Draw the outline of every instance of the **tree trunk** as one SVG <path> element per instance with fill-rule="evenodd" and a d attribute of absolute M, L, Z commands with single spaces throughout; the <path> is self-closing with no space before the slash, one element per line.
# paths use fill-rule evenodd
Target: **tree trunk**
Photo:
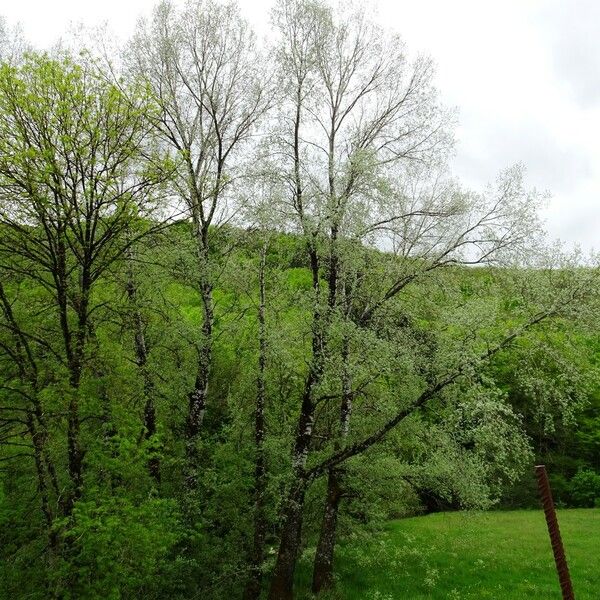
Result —
<path fill-rule="evenodd" d="M 315 406 L 312 401 L 312 391 L 322 375 L 322 345 L 318 344 L 313 337 L 313 357 L 305 383 L 300 414 L 298 422 L 292 458 L 292 463 L 294 478 L 288 496 L 284 513 L 284 522 L 281 535 L 277 560 L 274 568 L 269 595 L 269 600 L 289 600 L 293 598 L 293 581 L 298 553 L 300 546 L 305 492 L 308 482 L 305 473 L 305 468 L 313 432 Z"/>
<path fill-rule="evenodd" d="M 213 327 L 214 317 L 213 308 L 212 287 L 204 275 L 201 284 L 201 298 L 203 309 L 202 335 L 198 352 L 199 356 L 198 368 L 193 389 L 188 395 L 188 411 L 185 430 L 185 452 L 186 460 L 184 474 L 185 495 L 184 500 L 184 510 L 190 522 L 195 520 L 197 516 L 197 488 L 200 465 L 199 439 L 207 404 L 210 374 L 212 359 Z"/>
<path fill-rule="evenodd" d="M 82 331 L 82 326 L 81 322 L 82 312 L 79 313 L 79 325 L 78 336 L 75 345 L 69 321 L 67 272 L 66 261 L 66 243 L 64 239 L 64 227 L 61 227 L 57 233 L 57 255 L 56 268 L 53 274 L 56 284 L 57 307 L 59 314 L 59 320 L 69 372 L 70 395 L 67 411 L 67 442 L 68 472 L 73 488 L 66 494 L 63 504 L 63 511 L 66 516 L 70 515 L 75 502 L 81 495 L 83 482 L 82 463 L 82 450 L 80 444 L 80 427 L 78 397 L 83 357 L 80 353 L 85 339 L 85 330 Z"/>
<path fill-rule="evenodd" d="M 201 343 L 199 368 L 195 379 L 194 388 L 188 395 L 188 413 L 185 432 L 186 438 L 186 467 L 185 484 L 188 492 L 192 493 L 196 490 L 200 459 L 198 447 L 199 436 L 205 413 L 209 381 L 209 370 L 211 358 L 211 349 L 210 340 L 204 339 Z"/>
<path fill-rule="evenodd" d="M 83 491 L 83 467 L 84 451 L 81 445 L 81 426 L 79 406 L 81 381 L 85 364 L 85 357 L 89 318 L 89 303 L 91 286 L 90 263 L 86 260 L 81 266 L 79 278 L 79 287 L 76 293 L 72 295 L 73 308 L 77 316 L 77 326 L 73 332 L 69 326 L 67 293 L 68 289 L 64 238 L 59 243 L 61 257 L 59 264 L 59 273 L 56 280 L 60 282 L 57 286 L 57 291 L 60 319 L 69 371 L 69 402 L 67 414 L 68 424 L 67 430 L 68 470 L 73 488 L 65 503 L 66 515 L 70 515 L 76 501 L 81 498 Z"/>
<path fill-rule="evenodd" d="M 265 309 L 265 277 L 266 243 L 261 250 L 261 255 L 259 275 L 259 305 L 258 312 L 259 334 L 259 349 L 257 387 L 255 414 L 255 453 L 254 512 L 254 527 L 253 546 L 249 558 L 250 572 L 243 596 L 244 600 L 256 600 L 260 597 L 262 579 L 261 574 L 261 569 L 264 558 L 264 545 L 267 527 L 265 511 L 266 467 L 264 448 L 265 430 L 265 376 L 267 343 L 266 334 Z"/>
<path fill-rule="evenodd" d="M 330 468 L 328 476 L 327 491 L 324 511 L 314 563 L 312 585 L 313 592 L 317 594 L 323 590 L 331 588 L 333 584 L 333 574 L 334 554 L 336 539 L 336 531 L 338 511 L 339 504 L 342 496 L 339 478 L 340 474 L 338 470 Z"/>
<path fill-rule="evenodd" d="M 145 436 L 146 440 L 151 439 L 156 433 L 156 413 L 153 398 L 148 395 L 144 409 L 144 422 Z M 160 460 L 159 456 L 151 456 L 148 461 L 148 468 L 150 476 L 153 478 L 157 485 L 161 483 Z"/>
<path fill-rule="evenodd" d="M 127 251 L 127 257 L 129 265 L 127 282 L 126 287 L 128 298 L 134 310 L 134 334 L 136 358 L 136 363 L 143 377 L 144 393 L 145 400 L 143 418 L 143 436 L 145 440 L 150 440 L 156 433 L 156 411 L 154 401 L 154 387 L 147 368 L 148 350 L 144 330 L 144 324 L 137 298 L 137 287 L 133 270 L 133 253 L 130 247 Z M 156 456 L 152 456 L 148 462 L 148 470 L 151 477 L 155 480 L 156 484 L 160 484 L 160 459 Z"/>
<path fill-rule="evenodd" d="M 43 447 L 41 437 L 35 426 L 33 414 L 28 411 L 27 418 L 27 427 L 32 440 L 38 485 L 38 491 L 40 495 L 41 505 L 41 509 L 47 524 L 50 549 L 55 549 L 57 544 L 56 534 L 53 530 L 53 515 L 50 508 L 48 490 L 44 469 L 43 456 Z"/>
<path fill-rule="evenodd" d="M 296 564 L 301 543 L 301 536 L 304 502 L 307 482 L 303 479 L 297 479 L 289 493 L 286 505 L 285 519 L 282 531 L 278 555 L 274 569 L 268 597 L 269 600 L 293 600 L 293 584 Z"/>
<path fill-rule="evenodd" d="M 334 557 L 339 506 L 343 495 L 341 478 L 343 472 L 338 468 L 331 468 L 328 472 L 327 490 L 321 528 L 313 568 L 312 591 L 318 593 L 333 586 L 334 562 Z M 337 451 L 342 447 L 349 433 L 349 425 L 352 409 L 352 382 L 349 363 L 349 341 L 346 336 L 343 341 L 342 352 L 343 371 L 342 376 L 342 400 L 340 408 L 339 431 L 339 437 L 335 447 Z"/>
<path fill-rule="evenodd" d="M 82 452 L 79 439 L 80 437 L 80 427 L 78 401 L 79 388 L 70 390 L 71 398 L 69 402 L 68 411 L 67 443 L 68 457 L 68 471 L 73 487 L 72 491 L 67 495 L 64 507 L 64 511 L 66 516 L 70 515 L 75 503 L 81 496 L 83 488 Z"/>

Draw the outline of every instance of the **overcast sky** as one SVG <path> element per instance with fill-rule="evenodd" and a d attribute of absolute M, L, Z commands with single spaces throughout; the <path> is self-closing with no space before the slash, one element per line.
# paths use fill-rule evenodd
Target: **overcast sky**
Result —
<path fill-rule="evenodd" d="M 480 189 L 503 168 L 521 161 L 527 166 L 529 185 L 552 193 L 545 217 L 551 235 L 586 248 L 600 247 L 600 95 L 600 2 L 593 0 L 418 0 L 379 0 L 376 18 L 402 35 L 411 51 L 429 53 L 437 63 L 437 83 L 444 103 L 459 109 L 458 147 L 453 169 L 466 185 Z M 0 0 L 0 13 L 12 25 L 20 23 L 27 39 L 37 47 L 49 47 L 74 24 L 93 26 L 106 22 L 119 37 L 125 38 L 133 31 L 138 15 L 150 13 L 154 0 Z M 267 29 L 270 0 L 238 0 L 242 10 L 260 34 Z"/>

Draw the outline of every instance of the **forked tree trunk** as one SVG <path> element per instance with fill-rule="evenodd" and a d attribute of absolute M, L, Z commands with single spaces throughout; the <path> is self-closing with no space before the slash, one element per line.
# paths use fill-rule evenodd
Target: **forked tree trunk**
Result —
<path fill-rule="evenodd" d="M 315 300 L 312 328 L 312 357 L 307 376 L 305 381 L 292 456 L 293 479 L 288 496 L 284 513 L 284 522 L 281 534 L 278 555 L 273 572 L 268 600 L 291 600 L 293 596 L 293 581 L 301 540 L 302 525 L 305 494 L 309 482 L 305 473 L 306 463 L 312 440 L 315 415 L 315 404 L 313 400 L 313 391 L 322 379 L 323 375 L 326 349 L 325 322 L 320 300 L 319 260 L 314 241 L 310 240 L 308 247 Z"/>
<path fill-rule="evenodd" d="M 314 421 L 314 405 L 311 399 L 313 387 L 320 376 L 322 355 L 318 354 L 313 360 L 306 381 L 292 458 L 293 468 L 293 480 L 290 486 L 284 510 L 284 521 L 280 537 L 279 550 L 273 572 L 268 600 L 291 600 L 293 596 L 293 583 L 296 564 L 301 543 L 301 538 L 305 493 L 309 482 L 305 473 L 306 462 L 311 441 Z"/>

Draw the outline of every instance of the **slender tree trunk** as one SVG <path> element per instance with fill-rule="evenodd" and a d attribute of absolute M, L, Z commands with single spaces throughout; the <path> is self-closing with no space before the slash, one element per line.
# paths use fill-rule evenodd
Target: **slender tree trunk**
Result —
<path fill-rule="evenodd" d="M 68 455 L 68 471 L 73 487 L 71 494 L 67 497 L 65 505 L 65 514 L 70 515 L 72 511 L 75 501 L 80 498 L 83 486 L 82 459 L 81 449 L 79 440 L 80 434 L 79 411 L 78 400 L 77 395 L 79 390 L 75 389 L 71 391 L 71 396 L 68 407 L 67 447 Z"/>
<path fill-rule="evenodd" d="M 155 406 L 152 397 L 147 395 L 147 399 L 144 409 L 144 421 L 145 437 L 147 440 L 152 438 L 156 433 L 156 415 Z M 158 456 L 151 456 L 148 461 L 148 468 L 150 475 L 155 481 L 158 486 L 161 482 L 160 459 Z"/>
<path fill-rule="evenodd" d="M 56 535 L 52 531 L 53 515 L 50 507 L 48 489 L 44 468 L 42 440 L 34 422 L 33 414 L 29 412 L 27 418 L 27 427 L 33 444 L 34 458 L 38 483 L 38 491 L 40 495 L 41 509 L 47 524 L 49 543 L 50 548 L 55 548 L 57 543 Z"/>
<path fill-rule="evenodd" d="M 269 595 L 269 600 L 287 600 L 293 598 L 293 582 L 298 553 L 300 546 L 305 493 L 308 482 L 305 475 L 305 468 L 313 432 L 315 406 L 312 400 L 313 390 L 322 377 L 324 341 L 322 330 L 316 330 L 313 334 L 313 356 L 305 384 L 292 457 L 292 464 L 294 477 L 287 498 L 277 560 L 274 568 Z"/>
<path fill-rule="evenodd" d="M 76 501 L 80 498 L 83 491 L 83 455 L 80 438 L 79 393 L 79 387 L 82 367 L 79 354 L 76 349 L 70 364 L 70 382 L 69 399 L 67 415 L 68 422 L 67 430 L 68 471 L 73 487 L 71 492 L 66 499 L 65 508 L 65 514 L 70 515 Z"/>
<path fill-rule="evenodd" d="M 71 333 L 68 322 L 66 295 L 66 289 L 59 290 L 59 295 L 64 294 L 64 299 L 59 300 L 61 325 L 65 342 L 65 348 L 68 360 L 70 388 L 68 394 L 69 398 L 67 412 L 67 442 L 68 472 L 72 487 L 65 497 L 63 504 L 63 512 L 65 516 L 70 516 L 76 501 L 80 498 L 83 492 L 83 455 L 80 438 L 79 391 L 83 357 L 78 353 L 83 347 L 83 338 L 86 333 L 79 332 L 83 337 L 75 343 L 73 349 Z"/>
<path fill-rule="evenodd" d="M 60 493 L 56 471 L 53 461 L 48 448 L 48 429 L 45 416 L 43 411 L 41 402 L 37 396 L 38 391 L 37 382 L 34 385 L 34 396 L 33 415 L 35 416 L 34 425 L 39 441 L 40 453 L 40 457 L 49 478 L 51 487 L 58 501 L 60 497 Z"/>
<path fill-rule="evenodd" d="M 209 251 L 208 226 L 195 217 L 195 229 L 199 266 L 199 289 L 202 307 L 203 317 L 200 342 L 198 350 L 198 366 L 193 390 L 188 394 L 188 411 L 185 431 L 186 451 L 186 462 L 185 483 L 188 504 L 187 511 L 192 510 L 193 500 L 197 486 L 200 458 L 198 443 L 206 409 L 209 390 L 209 384 L 212 361 L 214 316 L 213 287 L 211 281 Z"/>
<path fill-rule="evenodd" d="M 269 595 L 269 600 L 291 600 L 293 596 L 293 582 L 298 553 L 300 547 L 305 493 L 308 482 L 305 476 L 305 467 L 313 432 L 314 416 L 315 407 L 312 401 L 312 392 L 322 373 L 322 346 L 313 340 L 313 349 L 319 347 L 317 354 L 313 354 L 313 358 L 305 384 L 302 402 L 301 413 L 299 417 L 292 459 L 292 464 L 294 477 L 290 487 L 284 512 L 284 521 L 281 534 L 278 554 L 272 577 Z"/>
<path fill-rule="evenodd" d="M 279 551 L 273 573 L 269 595 L 269 600 L 291 600 L 293 596 L 293 582 L 297 559 L 301 543 L 301 538 L 305 493 L 308 483 L 305 473 L 305 469 L 313 431 L 315 406 L 312 400 L 313 389 L 322 377 L 324 341 L 322 331 L 314 331 L 313 344 L 313 356 L 305 384 L 292 459 L 292 464 L 294 477 L 288 495 L 284 512 L 284 521 L 280 539 Z"/>
<path fill-rule="evenodd" d="M 250 573 L 243 595 L 244 600 L 256 600 L 260 596 L 262 580 L 261 570 L 264 559 L 264 546 L 267 527 L 265 507 L 266 480 L 267 476 L 264 447 L 265 433 L 265 376 L 267 343 L 266 334 L 265 311 L 265 279 L 266 243 L 261 250 L 259 277 L 259 303 L 258 312 L 259 334 L 259 347 L 257 389 L 255 413 L 255 453 L 254 498 L 254 529 L 253 544 L 249 559 Z"/>
<path fill-rule="evenodd" d="M 341 482 L 342 474 L 341 470 L 333 468 L 328 470 L 327 488 L 321 528 L 314 561 L 312 588 L 315 593 L 333 586 L 333 566 L 339 503 L 342 497 Z M 329 217 L 331 221 L 329 240 L 328 307 L 331 312 L 335 311 L 338 304 L 338 287 L 340 276 L 340 259 L 338 245 L 338 239 L 342 205 L 335 188 L 335 158 L 336 116 L 333 112 L 329 137 L 328 169 L 329 179 Z M 349 342 L 347 336 L 343 340 L 342 355 L 343 368 L 342 381 L 342 397 L 340 413 L 340 431 L 334 447 L 338 450 L 348 432 L 349 417 L 351 410 L 351 383 L 348 366 L 349 352 Z"/>
<path fill-rule="evenodd" d="M 72 489 L 65 499 L 63 507 L 66 516 L 70 515 L 76 501 L 80 498 L 83 491 L 83 450 L 81 446 L 80 433 L 79 390 L 84 363 L 84 355 L 87 335 L 89 296 L 91 286 L 89 264 L 82 265 L 79 281 L 78 296 L 74 302 L 74 308 L 77 315 L 77 327 L 73 333 L 69 320 L 68 285 L 66 252 L 67 246 L 65 239 L 65 227 L 61 226 L 57 234 L 57 251 L 56 268 L 53 274 L 55 281 L 60 324 L 69 372 L 69 400 L 67 410 L 67 440 L 68 472 L 72 485 Z"/>
<path fill-rule="evenodd" d="M 333 586 L 334 562 L 334 557 L 339 506 L 343 496 L 342 483 L 343 471 L 338 468 L 330 468 L 328 472 L 327 490 L 322 522 L 314 562 L 313 570 L 312 589 L 314 593 L 318 593 Z M 352 385 L 349 364 L 349 341 L 346 336 L 343 341 L 342 354 L 343 369 L 342 378 L 342 400 L 340 408 L 340 417 L 339 424 L 340 428 L 338 441 L 335 446 L 337 452 L 342 447 L 349 433 L 349 424 L 352 408 Z"/>
<path fill-rule="evenodd" d="M 69 366 L 70 372 L 70 397 L 68 409 L 68 444 L 69 472 L 73 485 L 72 493 L 67 503 L 68 515 L 71 511 L 75 501 L 79 499 L 83 492 L 83 450 L 81 446 L 80 431 L 81 426 L 80 422 L 79 405 L 80 384 L 84 366 L 84 358 L 88 328 L 88 313 L 90 286 L 89 273 L 84 267 L 82 274 L 80 296 L 76 308 L 78 319 Z"/>
<path fill-rule="evenodd" d="M 38 368 L 28 340 L 19 326 L 15 317 L 1 281 L 0 282 L 0 304 L 3 314 L 11 329 L 15 345 L 17 365 L 22 383 L 31 387 L 30 399 L 33 407 L 26 411 L 27 418 L 26 423 L 27 429 L 32 441 L 35 465 L 38 482 L 38 491 L 40 495 L 41 509 L 48 527 L 49 547 L 55 549 L 58 542 L 56 534 L 52 528 L 54 516 L 50 501 L 51 490 L 56 494 L 56 499 L 60 497 L 58 482 L 55 469 L 47 448 L 48 431 L 39 396 Z M 46 479 L 46 472 L 48 473 L 51 489 L 48 485 Z"/>
<path fill-rule="evenodd" d="M 315 414 L 315 405 L 313 399 L 314 388 L 322 381 L 326 351 L 326 330 L 331 311 L 323 311 L 321 304 L 320 263 L 316 240 L 316 232 L 309 229 L 305 220 L 303 201 L 303 190 L 301 180 L 300 133 L 302 101 L 302 80 L 297 88 L 294 130 L 294 170 L 295 192 L 294 204 L 307 239 L 307 251 L 310 264 L 314 297 L 314 306 L 312 324 L 312 355 L 308 373 L 305 382 L 292 457 L 293 478 L 287 498 L 278 553 L 270 585 L 269 600 L 291 600 L 293 596 L 293 585 L 295 569 L 300 548 L 305 494 L 309 481 L 305 473 L 306 463 L 312 439 Z M 330 306 L 336 301 L 330 292 L 328 300 Z"/>
<path fill-rule="evenodd" d="M 192 493 L 196 490 L 200 460 L 198 444 L 201 428 L 206 410 L 212 354 L 212 311 L 209 316 L 205 310 L 205 320 L 202 327 L 202 337 L 199 350 L 199 362 L 193 390 L 188 394 L 188 413 L 185 432 L 186 438 L 186 457 L 187 461 L 185 483 L 188 492 Z M 209 300 L 212 304 L 212 294 Z"/>
<path fill-rule="evenodd" d="M 58 540 L 56 532 L 52 531 L 51 525 L 54 518 L 54 512 L 51 507 L 50 496 L 53 490 L 57 504 L 60 499 L 60 492 L 55 468 L 47 447 L 48 431 L 40 400 L 34 395 L 33 409 L 28 416 L 28 428 L 33 442 L 36 467 L 38 478 L 38 488 L 40 492 L 43 512 L 49 527 L 49 545 L 51 549 L 56 549 L 58 545 Z M 47 472 L 50 486 L 46 484 L 46 474 Z M 37 394 L 37 385 L 32 393 Z"/>
<path fill-rule="evenodd" d="M 154 386 L 147 367 L 148 355 L 148 350 L 144 330 L 144 325 L 137 297 L 137 286 L 133 269 L 133 254 L 130 247 L 127 251 L 128 267 L 128 276 L 126 288 L 129 301 L 134 310 L 134 337 L 136 357 L 136 362 L 143 379 L 144 400 L 143 425 L 143 436 L 145 440 L 150 440 L 156 433 L 156 410 L 154 400 Z M 160 485 L 160 459 L 156 456 L 152 456 L 148 462 L 149 473 L 156 483 Z"/>
<path fill-rule="evenodd" d="M 114 422 L 110 398 L 103 378 L 105 374 L 102 368 L 96 368 L 93 373 L 97 380 L 101 382 L 101 386 L 99 391 L 101 407 L 101 415 L 103 426 L 103 439 L 106 455 L 114 460 L 118 457 L 119 451 L 117 442 L 117 430 Z M 120 475 L 109 470 L 110 468 L 107 464 L 107 468 L 101 467 L 100 472 L 101 479 L 106 483 L 111 491 L 111 493 L 122 484 L 123 480 Z"/>
<path fill-rule="evenodd" d="M 287 600 L 293 598 L 293 582 L 301 538 L 305 491 L 309 482 L 305 474 L 306 463 L 312 439 L 315 415 L 315 404 L 313 400 L 314 389 L 322 380 L 324 368 L 327 341 L 326 330 L 331 311 L 323 312 L 320 299 L 319 260 L 315 240 L 311 236 L 307 247 L 311 269 L 314 297 L 314 306 L 312 328 L 312 356 L 302 396 L 301 410 L 299 415 L 292 457 L 292 465 L 294 476 L 288 495 L 277 560 L 274 568 L 268 600 Z"/>

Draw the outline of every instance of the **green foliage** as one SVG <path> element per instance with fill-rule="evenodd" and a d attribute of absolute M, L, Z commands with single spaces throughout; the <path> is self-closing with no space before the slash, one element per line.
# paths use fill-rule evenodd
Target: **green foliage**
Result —
<path fill-rule="evenodd" d="M 70 518 L 53 522 L 64 549 L 30 581 L 29 592 L 44 597 L 42 590 L 58 590 L 67 597 L 190 598 L 200 590 L 206 599 L 240 595 L 252 525 L 252 427 L 257 362 L 255 301 L 257 264 L 251 240 L 244 236 L 222 272 L 216 293 L 218 338 L 212 380 L 212 407 L 206 418 L 206 435 L 201 448 L 204 467 L 197 494 L 202 519 L 191 528 L 181 517 L 183 399 L 193 381 L 194 349 L 200 321 L 199 298 L 187 265 L 189 230 L 180 223 L 151 245 L 136 248 L 141 262 L 150 266 L 138 270 L 138 300 L 143 310 L 149 353 L 148 368 L 157 389 L 159 430 L 153 441 L 141 442 L 141 377 L 134 361 L 131 313 L 121 292 L 125 266 L 116 265 L 92 296 L 98 307 L 95 331 L 97 344 L 82 382 L 87 491 Z M 564 321 L 559 331 L 541 331 L 503 353 L 483 372 L 471 373 L 423 411 L 408 419 L 381 444 L 349 462 L 344 475 L 346 494 L 340 514 L 340 538 L 366 545 L 386 519 L 445 508 L 482 508 L 512 494 L 521 494 L 518 500 L 538 504 L 535 488 L 522 494 L 513 482 L 533 464 L 531 448 L 541 440 L 572 439 L 571 455 L 593 461 L 596 451 L 593 411 L 579 412 L 592 388 L 593 374 L 578 350 L 589 338 L 576 335 L 566 347 L 561 331 L 572 326 Z M 351 339 L 353 376 L 362 393 L 356 399 L 351 434 L 357 438 L 375 429 L 402 401 L 417 394 L 425 378 L 442 371 L 465 352 L 463 338 L 475 321 L 492 340 L 505 316 L 499 307 L 504 290 L 491 273 L 458 271 L 414 288 L 412 301 L 392 304 L 376 330 L 366 331 L 344 322 L 332 324 L 329 347 L 339 350 L 344 335 Z M 289 447 L 294 434 L 296 400 L 302 389 L 309 328 L 307 293 L 312 289 L 309 273 L 275 242 L 268 255 L 267 457 L 269 469 L 266 573 L 274 558 L 282 495 L 289 478 Z M 43 549 L 44 526 L 39 515 L 34 521 L 22 512 L 36 487 L 33 465 L 23 457 L 11 473 L 20 473 L 13 486 L 4 475 L 0 516 L 5 525 L 3 577 L 8 590 L 16 590 L 33 555 Z M 47 357 L 44 367 L 55 374 L 39 394 L 50 415 L 60 412 L 68 388 L 63 371 Z M 320 521 L 324 480 L 317 481 L 310 490 L 305 518 L 306 558 L 310 559 Z M 14 304 L 18 319 L 31 315 L 28 305 L 38 303 L 45 292 L 32 284 L 10 281 L 6 289 L 20 300 Z M 559 502 L 574 502 L 577 465 L 563 465 L 564 472 L 551 468 Z M 319 394 L 326 396 L 337 389 L 342 366 L 338 350 L 329 356 Z M 324 401 L 316 430 L 324 435 L 337 419 L 337 404 Z M 51 421 L 51 453 L 60 457 L 65 441 L 60 414 Z M 161 458 L 162 481 L 158 488 L 147 475 L 146 464 L 151 454 Z M 412 566 L 421 576 L 440 581 L 427 559 Z M 547 404 L 536 402 L 545 384 L 554 390 Z M 48 327 L 43 312 L 30 321 L 36 327 Z M 322 442 L 314 459 L 331 451 L 331 442 Z M 466 289 L 474 312 L 470 314 L 463 306 Z M 14 402 L 14 396 L 4 389 L 2 402 Z M 588 424 L 572 435 L 579 418 Z M 410 563 L 412 555 L 404 553 L 396 560 Z M 428 555 L 426 549 L 413 547 L 414 554 Z M 347 574 L 342 550 L 341 577 Z M 455 280 L 464 283 L 454 295 Z M 549 334 L 562 343 L 549 344 Z M 560 472 L 565 487 L 558 487 Z"/>
<path fill-rule="evenodd" d="M 573 505 L 579 507 L 600 507 L 600 475 L 592 470 L 582 469 L 571 479 L 569 486 L 570 492 L 572 499 Z"/>
<path fill-rule="evenodd" d="M 100 597 L 113 599 L 145 597 L 152 598 L 162 598 L 168 588 L 170 581 L 164 581 L 165 563 L 172 555 L 175 546 L 182 536 L 177 504 L 172 499 L 148 498 L 136 504 L 122 494 L 114 497 L 104 497 L 96 493 L 94 500 L 79 502 L 67 522 L 57 521 L 55 525 L 60 532 L 61 540 L 70 549 L 54 567 L 50 575 L 53 587 L 62 598 L 96 598 Z"/>
<path fill-rule="evenodd" d="M 181 194 L 172 161 L 164 158 L 150 127 L 158 109 L 142 88 L 116 86 L 92 68 L 71 58 L 31 54 L 18 65 L 0 66 L 0 584 L 4 598 L 217 598 L 240 597 L 252 546 L 256 449 L 254 425 L 259 364 L 264 365 L 265 558 L 262 571 L 271 569 L 281 529 L 285 495 L 295 474 L 291 452 L 309 381 L 314 411 L 306 469 L 379 431 L 399 413 L 405 416 L 374 444 L 342 463 L 339 538 L 353 542 L 342 550 L 342 581 L 360 566 L 369 583 L 382 556 L 393 570 L 414 569 L 412 592 L 429 594 L 444 577 L 441 568 L 432 564 L 441 550 L 428 538 L 417 546 L 403 533 L 400 550 L 384 541 L 372 551 L 368 538 L 391 518 L 444 509 L 484 509 L 500 502 L 523 506 L 536 501 L 529 474 L 534 458 L 548 463 L 560 503 L 592 507 L 600 495 L 597 465 L 600 457 L 597 330 L 580 316 L 595 313 L 586 303 L 530 331 L 524 325 L 562 291 L 567 297 L 586 273 L 575 268 L 548 273 L 543 269 L 460 268 L 451 261 L 433 266 L 429 259 L 380 251 L 374 238 L 357 241 L 353 236 L 367 223 L 371 207 L 381 212 L 398 191 L 367 148 L 348 162 L 364 187 L 345 235 L 332 242 L 318 226 L 310 236 L 212 225 L 203 232 L 211 238 L 206 264 L 198 258 L 197 224 L 183 220 L 167 225 L 153 210 L 166 185 Z M 214 303 L 207 411 L 192 449 L 186 437 L 191 390 L 196 390 L 199 356 L 206 347 L 206 285 Z M 326 477 L 311 479 L 304 514 L 303 561 L 312 556 L 323 513 Z M 346 306 L 327 304 L 334 245 L 342 265 Z M 265 245 L 265 348 L 259 346 L 259 254 Z M 340 391 L 349 383 L 352 406 L 347 432 L 340 434 Z M 193 450 L 201 467 L 191 490 L 185 467 Z M 357 589 L 380 598 L 404 591 L 386 579 L 387 588 Z M 414 399 L 451 373 L 453 378 L 421 405 Z M 467 200 L 458 193 L 443 208 L 453 215 Z M 312 243 L 321 265 L 312 270 L 306 248 Z M 388 294 L 398 281 L 407 283 L 407 294 Z M 489 352 L 515 331 L 521 332 L 498 352 Z M 312 219 L 323 207 L 315 194 Z"/>

